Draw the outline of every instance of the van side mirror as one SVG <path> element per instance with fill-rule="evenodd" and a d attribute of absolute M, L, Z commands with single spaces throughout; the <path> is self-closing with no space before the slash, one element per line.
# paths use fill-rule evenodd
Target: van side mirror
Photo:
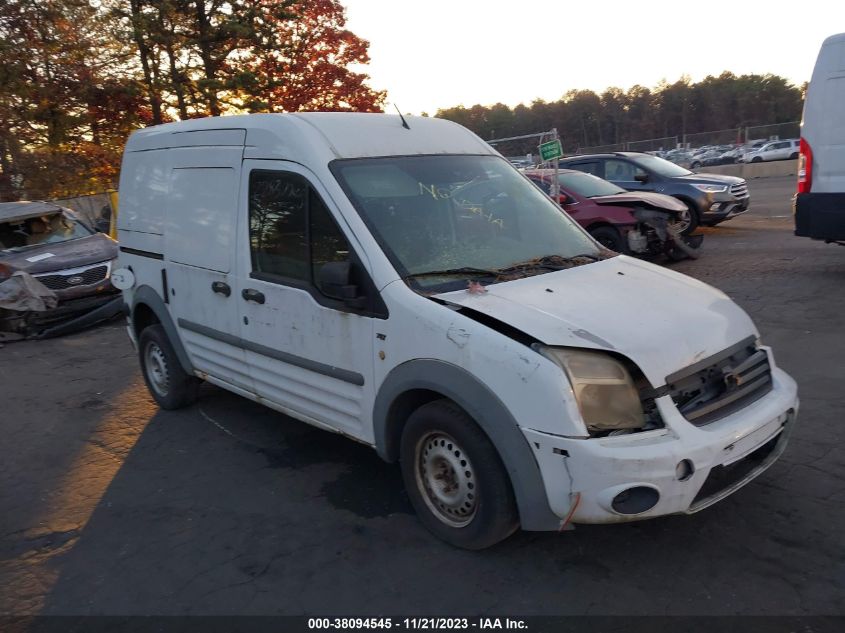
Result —
<path fill-rule="evenodd" d="M 358 309 L 366 308 L 367 301 L 365 296 L 359 296 L 358 286 L 351 283 L 352 275 L 352 264 L 348 260 L 338 262 L 327 262 L 320 267 L 317 277 L 318 284 L 322 292 L 328 297 L 342 301 L 350 307 Z"/>
<path fill-rule="evenodd" d="M 649 179 L 649 175 L 645 173 L 639 173 L 634 176 L 634 180 L 641 183 L 646 183 Z"/>

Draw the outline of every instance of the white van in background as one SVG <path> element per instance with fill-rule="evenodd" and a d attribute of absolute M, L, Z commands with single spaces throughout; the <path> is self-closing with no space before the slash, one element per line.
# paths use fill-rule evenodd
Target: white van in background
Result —
<path fill-rule="evenodd" d="M 559 530 L 572 523 L 611 523 L 701 510 L 726 497 L 765 470 L 783 452 L 798 410 L 796 383 L 776 364 L 749 317 L 723 293 L 687 276 L 604 249 L 542 192 L 480 138 L 455 123 L 433 118 L 347 113 L 238 115 L 173 123 L 135 131 L 126 145 L 120 179 L 120 269 L 112 275 L 127 304 L 130 336 L 137 344 L 142 372 L 152 396 L 166 410 L 192 404 L 202 379 L 316 426 L 346 435 L 374 448 L 386 461 L 399 461 L 408 495 L 425 526 L 449 543 L 466 548 L 488 547 L 516 530 Z"/>
<path fill-rule="evenodd" d="M 845 32 L 828 38 L 823 42 L 806 94 L 801 131 L 797 194 L 794 203 L 795 235 L 833 242 L 845 243 Z"/>

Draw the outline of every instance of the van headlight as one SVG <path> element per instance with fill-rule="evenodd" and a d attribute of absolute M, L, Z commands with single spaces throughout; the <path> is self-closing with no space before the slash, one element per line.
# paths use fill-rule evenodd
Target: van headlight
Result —
<path fill-rule="evenodd" d="M 618 430 L 629 430 L 642 429 L 646 424 L 646 419 L 638 390 L 628 370 L 624 364 L 605 352 L 563 348 L 546 348 L 537 349 L 542 354 L 563 368 L 569 379 L 583 420 L 590 433 L 600 433 Z"/>

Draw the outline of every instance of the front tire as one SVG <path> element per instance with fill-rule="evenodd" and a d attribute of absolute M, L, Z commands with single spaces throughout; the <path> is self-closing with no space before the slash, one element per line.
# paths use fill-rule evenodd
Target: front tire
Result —
<path fill-rule="evenodd" d="M 624 237 L 618 229 L 610 226 L 602 226 L 591 229 L 588 229 L 589 234 L 598 242 L 603 246 L 618 253 L 624 254 L 628 254 L 628 248 Z"/>
<path fill-rule="evenodd" d="M 700 224 L 699 216 L 697 211 L 691 203 L 681 200 L 687 207 L 687 211 L 681 212 L 678 222 L 679 226 L 678 229 L 680 234 L 684 236 L 689 235 L 695 231 Z"/>
<path fill-rule="evenodd" d="M 185 407 L 197 401 L 200 380 L 184 371 L 174 350 L 161 324 L 155 324 L 144 329 L 139 338 L 139 350 L 142 373 L 148 389 L 155 400 L 162 409 L 171 410 Z"/>
<path fill-rule="evenodd" d="M 424 405 L 412 413 L 403 430 L 400 446 L 401 469 L 406 491 L 423 525 L 436 536 L 454 546 L 472 550 L 484 549 L 508 537 L 518 528 L 518 513 L 509 478 L 496 449 L 486 435 L 464 411 L 448 400 L 437 400 Z"/>

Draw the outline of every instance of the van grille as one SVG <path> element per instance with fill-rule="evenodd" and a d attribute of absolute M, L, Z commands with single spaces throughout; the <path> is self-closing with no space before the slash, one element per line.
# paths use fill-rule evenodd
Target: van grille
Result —
<path fill-rule="evenodd" d="M 674 402 L 683 416 L 696 426 L 703 426 L 739 410 L 767 394 L 772 388 L 771 369 L 767 353 L 757 347 L 751 339 L 667 378 L 667 387 Z"/>
<path fill-rule="evenodd" d="M 743 182 L 730 186 L 730 192 L 734 197 L 742 199 L 749 197 L 747 183 L 748 182 L 744 181 Z"/>
<path fill-rule="evenodd" d="M 77 287 L 93 285 L 106 279 L 108 272 L 108 264 L 98 264 L 88 268 L 74 269 L 47 274 L 35 276 L 43 285 L 52 290 L 64 290 Z"/>

